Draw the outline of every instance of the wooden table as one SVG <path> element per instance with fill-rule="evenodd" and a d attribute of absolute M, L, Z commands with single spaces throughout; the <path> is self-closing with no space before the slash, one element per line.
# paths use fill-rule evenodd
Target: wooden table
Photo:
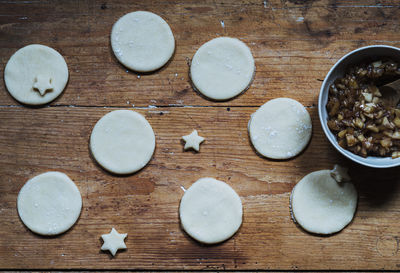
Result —
<path fill-rule="evenodd" d="M 60 97 L 45 107 L 26 107 L 13 100 L 6 90 L 2 78 L 0 86 L 0 269 L 151 270 L 324 270 L 328 269 L 361 270 L 400 270 L 399 238 L 400 234 L 400 168 L 380 170 L 360 166 L 345 159 L 328 142 L 321 129 L 317 111 L 317 100 L 321 83 L 331 66 L 345 53 L 362 46 L 374 44 L 400 45 L 400 5 L 398 1 L 353 0 L 289 1 L 272 0 L 268 1 L 173 1 L 46 1 L 32 0 L 22 1 L 0 0 L 0 77 L 9 58 L 16 50 L 28 44 L 39 43 L 53 47 L 65 57 L 70 73 L 68 86 Z M 289 195 L 294 185 L 308 172 L 331 168 L 336 162 L 348 166 L 359 193 L 359 206 L 353 222 L 339 234 L 326 237 L 309 235 L 294 224 L 289 215 Z M 89 155 L 88 142 L 92 127 L 101 116 L 115 109 L 131 109 L 145 115 L 155 131 L 157 146 L 154 156 L 147 167 L 133 175 L 119 177 L 102 170 Z M 238 233 L 228 241 L 214 246 L 203 246 L 188 237 L 180 228 L 178 214 L 179 201 L 183 194 L 181 187 L 187 188 L 199 178 L 209 176 L 228 182 L 241 196 L 244 208 L 244 222 Z M 256 63 L 256 76 L 249 90 L 233 100 L 222 102 L 207 101 L 192 89 L 188 75 L 188 63 L 199 46 L 211 39 L 220 36 L 240 37 L 251 49 Z M 75 181 L 83 196 L 83 209 L 79 220 L 73 228 L 61 236 L 47 238 L 35 235 L 22 224 L 15 209 L 18 191 L 29 178 L 49 170 L 63 171 Z M 176 41 L 176 51 L 169 64 L 155 73 L 142 76 L 127 70 L 117 62 L 111 50 L 109 37 L 112 25 L 121 15 L 136 10 L 149 10 L 162 16 L 172 28 Z M 266 101 L 279 97 L 294 98 L 306 106 L 313 119 L 313 137 L 305 152 L 292 160 L 274 161 L 259 157 L 250 144 L 246 127 L 251 114 Z M 115 258 L 101 251 L 101 234 L 109 232 L 112 227 L 128 234 L 126 251 L 119 252 Z M 189 133 L 195 128 L 206 138 L 200 153 L 184 152 L 180 137 Z"/>

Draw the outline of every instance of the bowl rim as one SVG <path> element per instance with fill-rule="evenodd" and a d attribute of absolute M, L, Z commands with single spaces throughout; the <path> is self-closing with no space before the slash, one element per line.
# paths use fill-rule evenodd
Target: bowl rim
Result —
<path fill-rule="evenodd" d="M 323 96 L 323 92 L 330 76 L 341 63 L 350 56 L 360 51 L 367 50 L 373 48 L 385 48 L 392 49 L 399 52 L 400 57 L 400 48 L 392 46 L 386 45 L 370 45 L 368 46 L 360 47 L 346 54 L 342 57 L 334 64 L 326 75 L 320 89 L 318 101 L 318 112 L 320 123 L 325 135 L 329 141 L 335 148 L 338 151 L 347 158 L 355 162 L 368 167 L 377 168 L 390 168 L 400 166 L 400 158 L 393 160 L 393 162 L 381 165 L 377 165 L 370 162 L 372 159 L 368 160 L 368 157 L 364 158 L 351 152 L 346 150 L 338 145 L 336 138 L 335 136 L 333 140 L 330 136 L 332 133 L 327 126 L 326 122 L 323 118 L 322 112 L 325 105 L 322 105 Z"/>

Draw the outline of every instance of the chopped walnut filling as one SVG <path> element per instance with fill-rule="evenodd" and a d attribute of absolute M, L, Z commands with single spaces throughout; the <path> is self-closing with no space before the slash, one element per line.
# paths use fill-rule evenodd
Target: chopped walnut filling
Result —
<path fill-rule="evenodd" d="M 329 89 L 329 93 L 328 102 L 326 106 L 328 113 L 328 119 L 327 124 L 331 131 L 336 135 L 338 143 L 340 146 L 356 154 L 364 157 L 371 156 L 390 157 L 395 158 L 400 157 L 400 110 L 399 105 L 392 107 L 385 106 L 381 98 L 382 96 L 377 86 L 381 86 L 396 80 L 400 78 L 400 66 L 395 62 L 391 60 L 381 60 L 370 63 L 358 65 L 349 68 L 348 71 L 344 77 L 336 79 Z"/>

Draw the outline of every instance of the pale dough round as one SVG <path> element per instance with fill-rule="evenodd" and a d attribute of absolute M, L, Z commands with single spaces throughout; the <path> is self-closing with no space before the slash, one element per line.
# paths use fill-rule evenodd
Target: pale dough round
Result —
<path fill-rule="evenodd" d="M 292 215 L 297 223 L 306 230 L 313 233 L 322 234 L 330 234 L 338 232 L 350 223 L 353 218 L 357 204 L 357 193 L 353 184 L 349 182 L 337 182 L 331 175 L 329 170 L 321 170 L 309 174 L 297 183 L 292 192 L 291 197 L 291 209 Z"/>
<path fill-rule="evenodd" d="M 4 71 L 4 79 L 7 89 L 12 96 L 21 103 L 33 105 L 38 105 L 47 103 L 53 100 L 62 93 L 68 81 L 68 67 L 63 57 L 55 50 L 47 46 L 36 44 L 23 47 L 12 55 L 7 64 Z M 38 80 L 50 84 L 43 94 L 38 90 L 33 87 Z"/>
<path fill-rule="evenodd" d="M 136 112 L 129 110 L 115 110 L 103 116 L 96 124 L 93 129 L 90 140 L 90 149 L 95 159 L 102 167 L 111 172 L 118 174 L 129 174 L 137 171 L 143 168 L 151 160 L 155 147 L 155 136 L 152 127 L 142 115 Z"/>
<path fill-rule="evenodd" d="M 120 18 L 113 26 L 111 34 L 111 43 L 113 51 L 118 60 L 125 66 L 133 70 L 141 72 L 148 72 L 156 70 L 165 65 L 172 56 L 175 49 L 175 42 L 173 34 L 167 22 L 159 16 L 153 13 L 145 11 L 135 11 L 127 14 Z"/>
<path fill-rule="evenodd" d="M 82 200 L 79 190 L 72 180 L 66 174 L 59 172 L 46 172 L 34 177 L 26 182 L 18 194 L 17 205 L 19 215 L 23 223 L 33 232 L 43 235 L 56 235 L 64 232 L 73 226 L 79 217 L 82 206 Z"/>
<path fill-rule="evenodd" d="M 200 47 L 195 54 L 192 60 L 190 68 L 190 75 L 194 88 L 210 99 L 219 100 L 226 100 L 236 96 L 248 88 L 252 81 L 255 69 L 254 60 L 250 50 L 244 42 L 234 38 L 224 37 L 220 37 L 207 42 Z"/>
<path fill-rule="evenodd" d="M 242 204 L 240 198 L 234 190 L 227 184 L 212 178 L 201 178 L 192 185 L 185 193 L 182 198 L 180 205 L 180 218 L 183 229 L 193 238 L 205 244 L 212 244 L 224 241 L 232 236 L 240 228 L 242 221 Z"/>
<path fill-rule="evenodd" d="M 257 152 L 266 157 L 274 159 L 287 159 L 298 155 L 307 145 L 311 137 L 312 129 L 312 124 L 310 116 L 304 106 L 295 100 L 287 98 L 278 98 L 269 101 L 260 107 L 251 117 L 248 127 L 250 138 L 253 145 Z"/>

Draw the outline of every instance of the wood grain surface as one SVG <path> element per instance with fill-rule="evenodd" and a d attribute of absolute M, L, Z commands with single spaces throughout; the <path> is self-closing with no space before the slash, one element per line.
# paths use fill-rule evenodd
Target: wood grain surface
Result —
<path fill-rule="evenodd" d="M 360 166 L 345 159 L 328 142 L 321 129 L 318 116 L 317 101 L 320 86 L 328 70 L 341 56 L 358 47 L 374 44 L 400 45 L 400 5 L 398 1 L 342 0 L 198 1 L 96 1 L 92 0 L 72 1 L 0 0 L 0 269 L 77 270 L 326 270 L 400 270 L 399 240 L 400 236 L 400 168 L 380 170 Z M 294 185 L 309 172 L 332 167 L 336 162 L 348 166 L 359 193 L 359 205 L 353 222 L 341 232 L 332 236 L 315 236 L 305 232 L 294 224 L 289 215 L 289 195 Z M 156 133 L 156 151 L 148 166 L 134 175 L 116 176 L 101 169 L 90 156 L 88 143 L 92 127 L 101 116 L 115 109 L 132 109 L 144 115 Z M 228 241 L 214 246 L 204 246 L 189 238 L 179 226 L 178 207 L 184 190 L 200 177 L 214 177 L 230 184 L 243 199 L 244 221 L 238 233 Z M 220 35 L 240 38 L 250 47 L 256 62 L 256 76 L 249 90 L 235 99 L 224 102 L 215 102 L 205 99 L 192 89 L 188 76 L 188 64 L 195 51 L 205 42 Z M 49 170 L 63 171 L 75 181 L 83 196 L 83 209 L 79 220 L 73 228 L 61 236 L 49 238 L 36 235 L 28 230 L 19 219 L 16 207 L 17 193 L 29 178 Z M 110 48 L 109 36 L 112 25 L 123 14 L 137 10 L 147 10 L 159 14 L 170 24 L 176 39 L 176 50 L 171 62 L 155 73 L 141 75 L 128 71 L 116 61 Z M 294 159 L 282 161 L 268 160 L 257 155 L 249 142 L 247 128 L 249 117 L 263 103 L 278 96 L 294 98 L 306 106 L 313 120 L 313 137 L 306 150 Z M 68 86 L 59 98 L 44 107 L 27 107 L 13 100 L 4 86 L 3 72 L 6 62 L 17 49 L 32 43 L 40 43 L 53 47 L 65 57 L 70 73 Z M 127 234 L 127 250 L 119 252 L 115 258 L 101 251 L 101 234 L 109 232 L 112 227 Z M 184 152 L 180 136 L 190 133 L 195 128 L 206 138 L 200 153 Z"/>

